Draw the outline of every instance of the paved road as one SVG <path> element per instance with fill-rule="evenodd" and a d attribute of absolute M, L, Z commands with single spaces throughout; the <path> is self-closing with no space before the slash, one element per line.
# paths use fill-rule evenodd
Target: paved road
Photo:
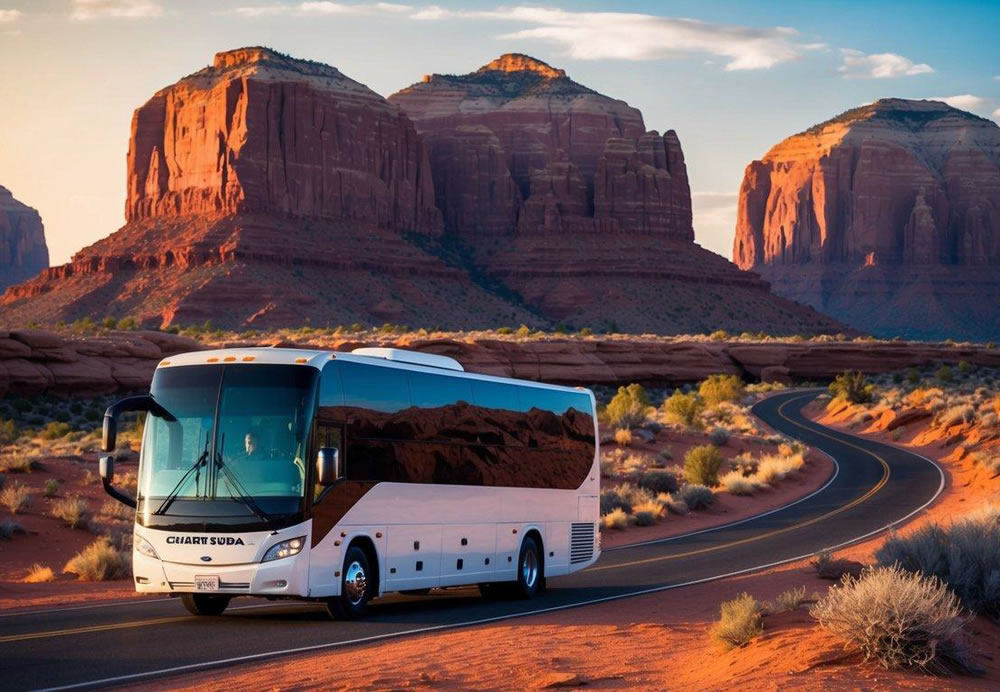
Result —
<path fill-rule="evenodd" d="M 360 622 L 331 622 L 319 606 L 238 598 L 222 618 L 199 618 L 188 616 L 176 599 L 156 599 L 133 603 L 40 610 L 24 614 L 0 614 L 0 685 L 5 691 L 66 686 L 95 687 L 144 681 L 153 677 L 293 653 L 349 645 L 412 633 L 479 623 L 674 588 L 757 569 L 798 558 L 868 536 L 901 521 L 930 503 L 943 486 L 943 475 L 932 462 L 911 453 L 828 429 L 803 418 L 801 409 L 815 394 L 789 393 L 775 396 L 756 405 L 753 412 L 774 428 L 833 456 L 838 472 L 823 489 L 789 507 L 734 524 L 681 537 L 605 551 L 596 565 L 573 576 L 550 580 L 548 593 L 531 602 L 485 601 L 472 589 L 451 590 L 426 597 L 395 596 L 372 603 L 369 617 Z"/>

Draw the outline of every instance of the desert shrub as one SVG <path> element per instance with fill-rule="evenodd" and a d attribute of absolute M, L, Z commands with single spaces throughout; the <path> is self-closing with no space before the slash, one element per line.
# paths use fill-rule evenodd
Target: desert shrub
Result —
<path fill-rule="evenodd" d="M 664 510 L 663 506 L 655 500 L 648 500 L 633 507 L 633 512 L 636 525 L 641 527 L 654 525 L 657 519 L 663 514 Z"/>
<path fill-rule="evenodd" d="M 944 383 L 948 383 L 952 382 L 953 378 L 953 372 L 951 368 L 947 365 L 943 365 L 936 371 L 935 376 L 938 381 Z"/>
<path fill-rule="evenodd" d="M 726 445 L 729 440 L 730 435 L 728 429 L 721 427 L 717 427 L 712 429 L 709 435 L 709 441 L 714 445 L 718 447 Z"/>
<path fill-rule="evenodd" d="M 64 522 L 65 525 L 71 528 L 77 528 L 86 524 L 90 514 L 88 505 L 86 501 L 76 496 L 61 499 L 53 503 L 51 511 L 51 516 Z"/>
<path fill-rule="evenodd" d="M 847 573 L 856 576 L 860 573 L 861 564 L 854 561 L 843 558 L 835 557 L 830 551 L 826 550 L 819 553 L 811 563 L 820 578 L 837 581 L 841 580 Z"/>
<path fill-rule="evenodd" d="M 767 603 L 764 609 L 773 614 L 796 610 L 810 600 L 807 596 L 807 588 L 803 585 L 802 587 L 790 589 L 783 592 L 776 596 L 774 600 Z"/>
<path fill-rule="evenodd" d="M 0 422 L 0 445 L 10 444 L 17 440 L 20 435 L 20 432 L 14 420 L 4 420 Z"/>
<path fill-rule="evenodd" d="M 103 503 L 99 514 L 103 518 L 118 520 L 131 521 L 134 517 L 135 510 L 122 503 L 115 500 L 109 499 Z"/>
<path fill-rule="evenodd" d="M 658 454 L 659 459 L 664 462 L 672 461 L 674 457 L 672 447 L 668 446 L 660 451 Z"/>
<path fill-rule="evenodd" d="M 628 428 L 620 428 L 614 431 L 614 438 L 616 443 L 621 446 L 627 446 L 631 444 L 632 440 L 632 431 Z"/>
<path fill-rule="evenodd" d="M 689 508 L 684 501 L 676 498 L 672 494 L 662 493 L 657 496 L 656 501 L 669 512 L 678 515 L 685 515 L 689 512 Z"/>
<path fill-rule="evenodd" d="M 51 497 L 55 496 L 58 492 L 60 485 L 59 481 L 53 478 L 46 481 L 44 489 L 44 493 L 46 497 Z"/>
<path fill-rule="evenodd" d="M 0 504 L 8 508 L 11 513 L 15 514 L 29 507 L 31 503 L 31 497 L 28 489 L 21 482 L 16 482 L 4 487 L 0 492 Z"/>
<path fill-rule="evenodd" d="M 958 367 L 959 371 L 964 375 L 966 375 L 972 372 L 975 367 L 967 361 L 963 360 L 959 362 Z"/>
<path fill-rule="evenodd" d="M 27 575 L 22 580 L 23 583 L 40 583 L 49 582 L 54 579 L 54 575 L 53 570 L 49 567 L 34 563 L 29 570 Z"/>
<path fill-rule="evenodd" d="M 693 394 L 685 394 L 677 388 L 670 397 L 666 398 L 662 405 L 662 409 L 667 420 L 672 423 L 689 427 L 695 425 L 699 413 L 702 407 L 701 401 Z"/>
<path fill-rule="evenodd" d="M 114 546 L 108 537 L 104 536 L 97 539 L 68 561 L 62 572 L 76 574 L 79 581 L 103 581 L 121 578 L 128 575 L 130 567 L 128 554 Z"/>
<path fill-rule="evenodd" d="M 676 492 L 679 486 L 677 478 L 672 472 L 661 470 L 651 470 L 643 473 L 639 476 L 637 480 L 639 487 L 647 490 L 655 494 Z"/>
<path fill-rule="evenodd" d="M 921 380 L 921 374 L 919 370 L 915 367 L 911 367 L 907 372 L 906 379 L 907 382 L 914 385 L 919 384 Z"/>
<path fill-rule="evenodd" d="M 630 483 L 622 483 L 615 488 L 615 493 L 628 505 L 630 513 L 634 507 L 654 499 L 653 494 L 637 485 Z"/>
<path fill-rule="evenodd" d="M 93 471 L 87 468 L 84 473 L 82 480 L 84 485 L 92 485 L 96 484 L 101 483 L 101 479 L 99 475 Z"/>
<path fill-rule="evenodd" d="M 513 329 L 509 327 L 499 327 L 496 331 L 498 334 L 507 335 L 511 334 L 513 333 Z"/>
<path fill-rule="evenodd" d="M 0 523 L 0 539 L 7 540 L 16 535 L 23 534 L 26 532 L 18 522 L 10 520 L 5 520 Z"/>
<path fill-rule="evenodd" d="M 934 523 L 928 524 L 905 536 L 893 535 L 876 551 L 875 557 L 879 565 L 897 565 L 905 570 L 940 579 L 953 590 L 969 610 L 1000 621 L 1000 507 L 992 506 L 956 522 L 947 528 Z"/>
<path fill-rule="evenodd" d="M 722 603 L 720 607 L 720 619 L 710 628 L 710 637 L 724 648 L 728 650 L 745 644 L 763 632 L 763 625 L 761 619 L 761 605 L 757 600 L 747 593 L 741 593 L 737 598 Z"/>
<path fill-rule="evenodd" d="M 643 456 L 636 454 L 625 455 L 623 459 L 622 464 L 626 472 L 632 474 L 642 471 L 646 465 L 646 460 Z"/>
<path fill-rule="evenodd" d="M 11 454 L 0 459 L 0 470 L 9 473 L 29 473 L 40 468 L 40 466 L 36 460 L 24 454 Z"/>
<path fill-rule="evenodd" d="M 970 405 L 957 405 L 949 408 L 941 413 L 939 419 L 941 424 L 947 427 L 964 423 L 972 423 L 975 419 L 975 409 Z"/>
<path fill-rule="evenodd" d="M 982 415 L 980 422 L 983 427 L 988 428 L 996 428 L 1000 423 L 1000 418 L 994 411 L 990 411 Z"/>
<path fill-rule="evenodd" d="M 684 475 L 688 483 L 709 486 L 718 485 L 718 474 L 724 458 L 716 447 L 712 445 L 701 445 L 691 449 L 685 454 L 684 467 Z"/>
<path fill-rule="evenodd" d="M 620 509 L 627 514 L 631 514 L 632 508 L 618 493 L 615 489 L 603 489 L 600 495 L 600 512 L 602 516 L 609 514 L 616 510 Z"/>
<path fill-rule="evenodd" d="M 640 425 L 646 419 L 646 412 L 650 405 L 645 390 L 641 385 L 634 383 L 619 388 L 616 394 L 608 404 L 605 410 L 608 420 L 614 427 L 631 428 Z"/>
<path fill-rule="evenodd" d="M 61 438 L 71 432 L 72 428 L 67 422 L 61 421 L 51 421 L 45 425 L 39 433 L 40 437 L 45 440 L 53 440 Z"/>
<path fill-rule="evenodd" d="M 875 394 L 875 386 L 868 383 L 864 374 L 860 372 L 846 371 L 839 375 L 835 379 L 829 386 L 829 392 L 835 398 L 843 399 L 854 404 L 870 403 L 873 399 Z"/>
<path fill-rule="evenodd" d="M 602 516 L 602 526 L 607 529 L 620 530 L 627 528 L 627 524 L 628 516 L 624 510 L 620 508 L 618 508 Z"/>
<path fill-rule="evenodd" d="M 735 470 L 721 476 L 719 480 L 722 487 L 728 492 L 734 495 L 749 496 L 761 488 L 760 483 L 753 478 L 744 476 L 742 472 Z"/>
<path fill-rule="evenodd" d="M 602 478 L 608 478 L 612 476 L 616 470 L 618 464 L 616 459 L 612 456 L 602 455 L 600 462 L 600 471 Z"/>
<path fill-rule="evenodd" d="M 970 670 L 971 660 L 965 644 L 962 630 L 966 619 L 962 616 L 958 598 L 938 579 L 908 572 L 899 566 L 870 569 L 857 578 L 847 575 L 839 586 L 833 587 L 809 612 L 823 626 L 860 649 L 865 659 L 889 669 L 912 668 L 941 672 L 948 670 Z"/>
<path fill-rule="evenodd" d="M 697 510 L 709 507 L 714 501 L 714 495 L 711 490 L 703 485 L 693 484 L 689 484 L 684 486 L 670 496 L 675 500 L 682 502 L 691 510 Z"/>
<path fill-rule="evenodd" d="M 130 471 L 123 473 L 116 473 L 113 478 L 113 482 L 116 487 L 134 495 L 137 489 L 138 479 L 136 473 Z"/>
<path fill-rule="evenodd" d="M 713 408 L 724 402 L 738 402 L 744 395 L 744 385 L 740 377 L 736 375 L 715 374 L 711 376 L 702 382 L 699 387 L 699 395 L 706 406 Z"/>
<path fill-rule="evenodd" d="M 804 459 L 801 453 L 790 456 L 768 455 L 763 457 L 759 460 L 755 478 L 759 482 L 763 484 L 770 484 L 785 478 L 801 469 L 804 465 Z"/>

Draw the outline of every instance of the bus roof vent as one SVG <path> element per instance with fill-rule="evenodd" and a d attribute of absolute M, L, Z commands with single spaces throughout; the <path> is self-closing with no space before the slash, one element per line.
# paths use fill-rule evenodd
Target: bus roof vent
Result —
<path fill-rule="evenodd" d="M 460 371 L 464 371 L 462 365 L 456 360 L 451 357 L 393 348 L 372 347 L 356 348 L 350 352 L 354 355 L 364 356 L 430 367 Z"/>

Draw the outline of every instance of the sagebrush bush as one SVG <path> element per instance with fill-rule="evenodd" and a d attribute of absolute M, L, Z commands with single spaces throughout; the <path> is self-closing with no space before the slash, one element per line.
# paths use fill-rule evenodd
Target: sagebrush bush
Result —
<path fill-rule="evenodd" d="M 811 608 L 810 613 L 821 625 L 857 647 L 865 658 L 888 669 L 915 668 L 936 672 L 972 670 L 972 662 L 962 633 L 966 618 L 962 615 L 958 599 L 939 579 L 909 572 L 898 566 L 870 569 L 857 578 L 846 576 L 841 584 L 830 589 L 827 594 Z"/>
<path fill-rule="evenodd" d="M 735 599 L 723 602 L 720 607 L 720 618 L 710 629 L 710 637 L 726 650 L 744 645 L 763 632 L 763 625 L 761 619 L 761 604 L 753 597 L 747 593 L 741 593 Z"/>
<path fill-rule="evenodd" d="M 108 537 L 102 536 L 93 542 L 66 563 L 63 573 L 75 574 L 80 581 L 104 581 L 116 579 L 127 576 L 130 569 L 130 562 L 129 555 L 113 545 Z"/>
<path fill-rule="evenodd" d="M 623 447 L 630 446 L 633 437 L 630 428 L 620 428 L 614 431 L 614 439 L 617 444 Z"/>
<path fill-rule="evenodd" d="M 735 470 L 727 473 L 720 477 L 719 482 L 721 486 L 728 492 L 734 495 L 747 496 L 751 495 L 760 489 L 761 485 L 755 478 L 744 476 L 741 471 Z"/>
<path fill-rule="evenodd" d="M 655 494 L 664 493 L 673 493 L 678 489 L 679 485 L 677 478 L 673 473 L 665 470 L 650 470 L 641 474 L 638 479 L 638 486 Z"/>
<path fill-rule="evenodd" d="M 730 435 L 729 431 L 725 428 L 721 427 L 716 427 L 711 430 L 709 434 L 709 441 L 714 445 L 718 447 L 724 446 L 728 443 Z"/>
<path fill-rule="evenodd" d="M 684 465 L 684 475 L 688 483 L 709 486 L 718 485 L 718 475 L 723 459 L 722 455 L 714 445 L 701 445 L 691 449 L 685 454 Z"/>
<path fill-rule="evenodd" d="M 695 425 L 699 413 L 702 407 L 700 400 L 693 394 L 685 394 L 677 388 L 670 397 L 666 398 L 662 405 L 662 409 L 667 420 L 672 423 L 689 427 Z"/>
<path fill-rule="evenodd" d="M 5 520 L 0 523 L 0 539 L 6 540 L 15 535 L 24 534 L 25 530 L 18 522 L 10 520 Z"/>
<path fill-rule="evenodd" d="M 699 385 L 699 396 L 707 407 L 713 408 L 724 402 L 737 403 L 745 394 L 744 384 L 738 375 L 731 375 L 717 374 L 709 377 Z"/>
<path fill-rule="evenodd" d="M 16 514 L 20 511 L 27 509 L 31 503 L 31 496 L 28 488 L 19 482 L 14 482 L 4 487 L 0 492 L 0 504 L 6 507 L 12 514 Z"/>
<path fill-rule="evenodd" d="M 669 512 L 678 515 L 685 515 L 689 512 L 689 508 L 684 501 L 674 497 L 672 494 L 662 493 L 657 496 L 656 501 Z"/>
<path fill-rule="evenodd" d="M 689 484 L 684 486 L 670 496 L 675 500 L 682 502 L 691 510 L 697 510 L 709 507 L 714 501 L 714 495 L 710 489 L 703 485 L 695 484 Z"/>
<path fill-rule="evenodd" d="M 873 399 L 876 391 L 875 385 L 868 383 L 864 374 L 860 372 L 846 371 L 836 377 L 834 381 L 829 386 L 829 392 L 836 399 L 843 399 L 854 404 L 870 403 Z"/>
<path fill-rule="evenodd" d="M 71 528 L 77 528 L 85 525 L 90 516 L 89 507 L 86 501 L 76 496 L 72 496 L 57 501 L 52 504 L 51 515 L 52 516 L 63 521 L 65 525 Z"/>
<path fill-rule="evenodd" d="M 954 523 L 949 528 L 934 523 L 928 524 L 905 536 L 893 535 L 874 553 L 878 564 L 885 566 L 896 565 L 905 570 L 940 579 L 954 591 L 967 609 L 1000 622 L 1000 506 L 989 506 Z"/>
<path fill-rule="evenodd" d="M 654 495 L 646 489 L 632 483 L 622 483 L 614 489 L 623 502 L 627 504 L 630 509 L 629 514 L 637 505 L 654 500 Z"/>
<path fill-rule="evenodd" d="M 804 604 L 812 600 L 820 600 L 818 599 L 810 599 L 807 595 L 807 588 L 804 586 L 787 590 L 781 593 L 765 605 L 765 610 L 772 614 L 796 610 Z"/>
<path fill-rule="evenodd" d="M 620 507 L 602 516 L 602 526 L 607 529 L 623 530 L 627 527 L 628 515 Z"/>
<path fill-rule="evenodd" d="M 53 570 L 49 567 L 34 563 L 29 570 L 27 575 L 22 580 L 23 583 L 38 583 L 49 582 L 54 579 L 54 575 Z"/>
<path fill-rule="evenodd" d="M 637 427 L 645 421 L 647 410 L 650 406 L 647 394 L 641 385 L 634 383 L 627 386 L 620 387 L 605 409 L 605 413 L 611 425 L 615 427 L 628 428 Z"/>
<path fill-rule="evenodd" d="M 943 383 L 950 383 L 954 379 L 952 370 L 948 365 L 943 365 L 936 371 L 935 376 L 937 380 Z"/>
<path fill-rule="evenodd" d="M 44 489 L 44 493 L 46 497 L 51 497 L 55 496 L 58 492 L 60 485 L 59 481 L 53 478 L 46 481 Z"/>
<path fill-rule="evenodd" d="M 600 511 L 602 516 L 608 514 L 618 509 L 620 509 L 627 514 L 630 514 L 632 510 L 631 506 L 620 496 L 613 487 L 608 489 L 602 489 L 600 496 Z"/>

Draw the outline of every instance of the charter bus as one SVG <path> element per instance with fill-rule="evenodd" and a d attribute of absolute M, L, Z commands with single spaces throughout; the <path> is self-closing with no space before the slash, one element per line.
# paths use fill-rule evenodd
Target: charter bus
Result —
<path fill-rule="evenodd" d="M 178 595 L 193 615 L 220 615 L 235 595 L 323 601 L 333 618 L 360 617 L 369 600 L 389 592 L 424 593 L 434 588 L 479 584 L 484 593 L 504 593 L 529 599 L 545 587 L 545 579 L 586 568 L 599 557 L 599 458 L 594 396 L 589 390 L 468 373 L 452 358 L 396 349 L 366 348 L 347 353 L 276 348 L 209 350 L 168 357 L 157 365 L 148 395 L 125 398 L 110 406 L 105 415 L 100 475 L 106 492 L 134 508 L 133 579 L 138 592 Z M 135 499 L 113 486 L 117 423 L 129 411 L 146 412 Z"/>

